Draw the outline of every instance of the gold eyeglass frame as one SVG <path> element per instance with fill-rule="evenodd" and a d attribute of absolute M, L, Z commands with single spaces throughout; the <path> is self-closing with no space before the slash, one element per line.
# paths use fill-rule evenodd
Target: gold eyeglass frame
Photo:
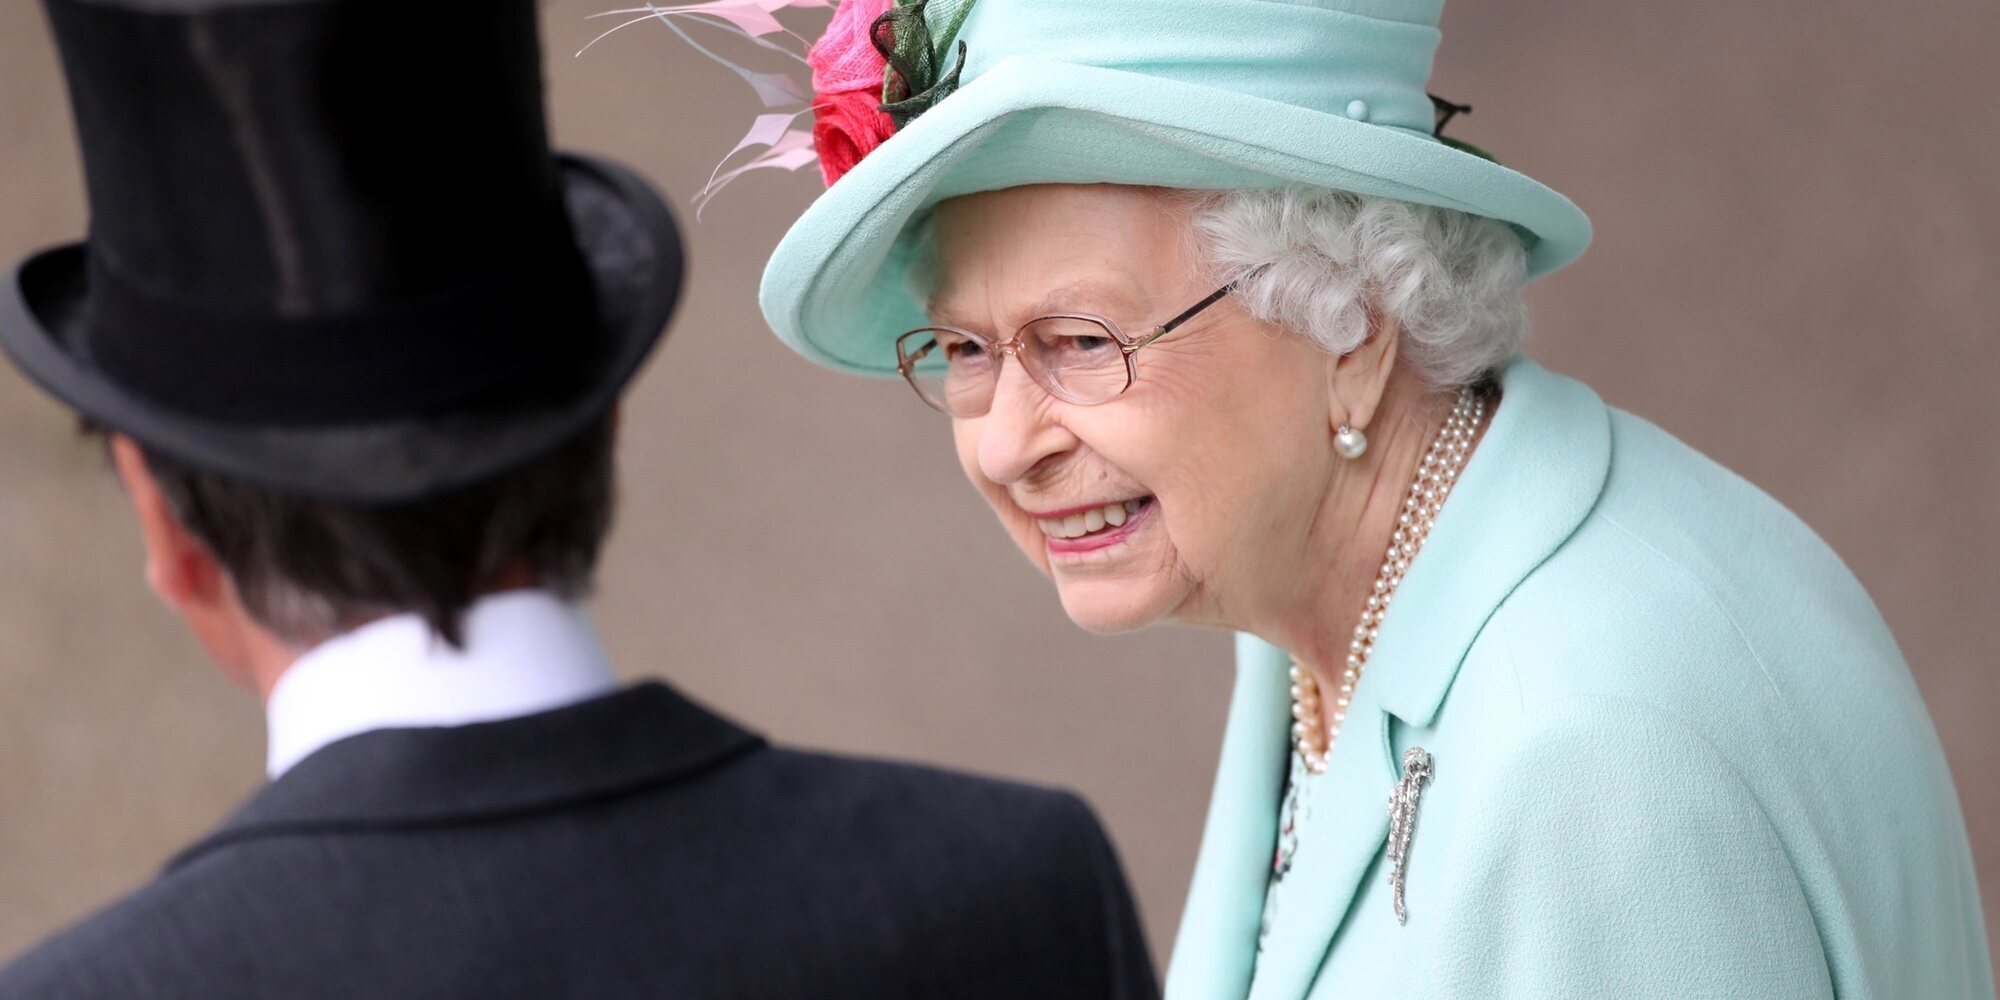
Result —
<path fill-rule="evenodd" d="M 915 328 L 899 336 L 895 343 L 898 371 L 924 404 L 950 416 L 977 417 L 985 412 L 957 415 L 929 396 L 919 383 L 916 366 L 937 347 L 936 339 L 913 352 L 909 346 L 913 338 L 935 333 L 950 333 L 980 345 L 993 363 L 992 380 L 997 384 L 1005 359 L 1013 356 L 1036 384 L 1055 398 L 1074 405 L 1091 406 L 1107 403 L 1128 391 L 1138 378 L 1134 354 L 1166 336 L 1227 296 L 1243 282 L 1264 270 L 1261 266 L 1229 282 L 1169 320 L 1153 327 L 1138 339 L 1128 337 L 1112 319 L 1085 313 L 1055 313 L 1037 316 L 1022 324 L 1009 339 L 997 342 L 984 335 L 958 327 L 931 325 Z M 1054 376 L 1022 361 L 1023 333 L 1038 323 L 1060 319 L 1085 321 L 1101 327 L 1119 345 L 1126 372 L 1125 382 L 1117 391 L 1101 399 L 1089 400 L 1078 398 L 1056 382 Z M 990 409 L 992 397 L 988 397 L 986 406 Z"/>

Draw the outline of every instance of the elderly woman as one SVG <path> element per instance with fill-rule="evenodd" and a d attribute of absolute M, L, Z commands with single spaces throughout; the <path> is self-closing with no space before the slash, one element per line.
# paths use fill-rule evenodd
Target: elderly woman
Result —
<path fill-rule="evenodd" d="M 1236 631 L 1238 677 L 1203 845 L 1169 977 L 1169 996 L 1194 1000 L 1235 997 L 1991 997 L 1992 979 L 1965 831 L 1938 742 L 1894 641 L 1866 594 L 1825 543 L 1772 499 L 1663 432 L 1523 356 L 1522 285 L 1581 253 L 1589 223 L 1566 199 L 1435 131 L 1453 107 L 1425 95 L 1440 0 L 1010 0 L 896 5 L 848 0 L 815 54 L 820 159 L 832 183 L 776 250 L 762 302 L 778 335 L 808 357 L 841 370 L 902 377 L 951 424 L 960 466 L 1081 627 L 1112 633 L 1170 621 Z"/>

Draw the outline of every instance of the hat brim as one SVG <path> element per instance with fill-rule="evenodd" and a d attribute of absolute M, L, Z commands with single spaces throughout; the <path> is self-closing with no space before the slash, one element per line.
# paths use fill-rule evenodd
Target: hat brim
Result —
<path fill-rule="evenodd" d="M 1531 277 L 1546 274 L 1577 258 L 1590 241 L 1590 221 L 1568 198 L 1520 173 L 1420 134 L 1214 88 L 1105 68 L 1016 56 L 997 63 L 878 146 L 814 202 L 780 242 L 763 276 L 760 299 L 767 321 L 783 341 L 813 361 L 842 371 L 875 376 L 895 375 L 894 337 L 926 320 L 905 285 L 905 272 L 917 253 L 913 230 L 931 208 L 955 196 L 1042 183 L 1110 183 L 1208 190 L 1261 188 L 1302 184 L 1449 208 L 1510 222 L 1527 244 Z"/>
<path fill-rule="evenodd" d="M 135 395 L 91 365 L 78 349 L 87 306 L 86 244 L 76 243 L 41 252 L 20 264 L 0 294 L 0 345 L 30 377 L 56 397 L 98 423 L 203 468 L 311 499 L 366 504 L 410 502 L 480 482 L 557 448 L 607 413 L 660 338 L 678 300 L 684 270 L 681 240 L 670 211 L 649 185 L 628 170 L 599 158 L 560 154 L 559 171 L 572 227 L 596 293 L 601 346 L 588 387 L 559 402 L 341 426 L 249 427 L 179 413 Z"/>

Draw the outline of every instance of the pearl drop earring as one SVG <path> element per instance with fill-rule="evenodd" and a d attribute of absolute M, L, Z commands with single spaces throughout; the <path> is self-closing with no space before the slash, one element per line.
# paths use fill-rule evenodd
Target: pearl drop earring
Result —
<path fill-rule="evenodd" d="M 1341 457 L 1350 460 L 1356 459 L 1366 452 L 1368 441 L 1364 433 L 1346 423 L 1342 423 L 1337 430 L 1334 440 L 1335 450 Z"/>

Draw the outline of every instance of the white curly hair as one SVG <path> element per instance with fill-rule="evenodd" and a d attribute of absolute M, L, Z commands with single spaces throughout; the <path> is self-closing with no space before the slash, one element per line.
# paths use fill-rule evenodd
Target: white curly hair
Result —
<path fill-rule="evenodd" d="M 1402 326 L 1401 356 L 1435 387 L 1452 388 L 1475 382 L 1502 367 L 1524 339 L 1528 321 L 1521 293 L 1526 280 L 1527 252 L 1521 238 L 1505 223 L 1459 211 L 1334 190 L 1296 187 L 1279 189 L 1184 193 L 1196 252 L 1222 279 L 1241 278 L 1235 295 L 1253 317 L 1307 337 L 1332 353 L 1345 354 L 1360 346 L 1369 335 L 1371 309 L 1396 318 Z"/>
<path fill-rule="evenodd" d="M 1475 383 L 1503 366 L 1525 338 L 1528 318 L 1521 294 L 1526 279 L 1527 251 L 1520 237 L 1505 223 L 1460 211 L 1329 189 L 1293 187 L 1279 189 L 1162 192 L 1187 212 L 1191 223 L 1189 247 L 1217 284 L 1237 279 L 1236 298 L 1260 321 L 1307 337 L 1332 354 L 1347 354 L 1369 336 L 1371 310 L 1396 318 L 1402 326 L 1401 355 L 1434 387 L 1448 389 Z M 915 234 L 918 249 L 905 276 L 906 288 L 920 302 L 927 303 L 939 286 L 936 216 L 924 218 Z"/>

